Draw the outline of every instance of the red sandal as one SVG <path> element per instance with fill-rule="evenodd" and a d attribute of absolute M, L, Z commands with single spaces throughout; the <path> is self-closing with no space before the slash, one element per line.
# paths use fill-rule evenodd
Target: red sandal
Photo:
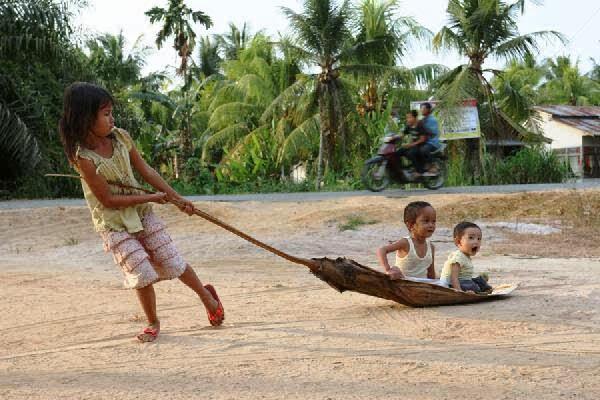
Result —
<path fill-rule="evenodd" d="M 155 341 L 160 331 L 160 328 L 156 328 L 146 327 L 141 333 L 136 336 L 136 337 L 140 342 L 145 343 L 149 343 Z M 150 335 L 153 339 L 149 341 L 143 340 L 140 337 L 144 334 Z"/>
<path fill-rule="evenodd" d="M 216 311 L 212 313 L 207 309 L 208 320 L 212 326 L 218 326 L 222 324 L 225 318 L 224 309 L 222 304 L 216 292 L 215 288 L 212 285 L 208 284 L 204 286 L 207 291 L 209 291 L 213 297 L 218 303 L 218 306 Z"/>

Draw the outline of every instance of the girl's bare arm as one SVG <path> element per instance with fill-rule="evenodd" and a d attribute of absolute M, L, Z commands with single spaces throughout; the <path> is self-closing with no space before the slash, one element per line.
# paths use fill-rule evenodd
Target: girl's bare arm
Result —
<path fill-rule="evenodd" d="M 132 147 L 129 154 L 132 166 L 137 171 L 145 181 L 159 191 L 166 193 L 168 199 L 178 200 L 176 201 L 181 204 L 180 209 L 190 215 L 193 215 L 193 204 L 188 200 L 184 198 L 175 191 L 154 169 L 145 162 L 135 147 Z"/>
<path fill-rule="evenodd" d="M 123 208 L 145 203 L 150 202 L 164 203 L 166 199 L 166 193 L 130 195 L 116 195 L 111 192 L 108 184 L 104 177 L 96 173 L 96 168 L 93 162 L 79 157 L 78 162 L 78 166 L 83 178 L 94 195 L 103 206 L 107 208 Z"/>

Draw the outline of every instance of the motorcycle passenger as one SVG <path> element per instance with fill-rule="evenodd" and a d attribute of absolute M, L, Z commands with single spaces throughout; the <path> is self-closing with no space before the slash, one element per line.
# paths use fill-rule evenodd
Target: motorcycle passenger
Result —
<path fill-rule="evenodd" d="M 437 120 L 432 114 L 432 105 L 427 102 L 420 105 L 423 118 L 419 123 L 422 133 L 417 141 L 407 145 L 409 149 L 407 156 L 413 163 L 417 173 L 426 176 L 435 176 L 438 172 L 433 166 L 427 171 L 425 167 L 431 160 L 431 153 L 440 148 L 439 129 L 439 125 Z"/>

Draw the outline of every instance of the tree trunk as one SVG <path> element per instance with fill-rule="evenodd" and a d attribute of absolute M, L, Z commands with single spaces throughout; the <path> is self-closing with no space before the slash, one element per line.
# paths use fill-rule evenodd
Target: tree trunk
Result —
<path fill-rule="evenodd" d="M 330 119 L 329 121 L 330 114 L 328 108 L 328 102 L 325 96 L 326 96 L 328 91 L 325 85 L 322 85 L 319 96 L 319 100 L 320 134 L 319 153 L 318 160 L 317 179 L 316 186 L 319 191 L 324 171 L 326 171 L 331 161 L 331 153 L 329 148 L 331 131 L 330 130 Z"/>
<path fill-rule="evenodd" d="M 173 159 L 173 169 L 175 177 L 177 180 L 179 178 L 181 173 L 180 168 L 180 164 L 178 154 L 175 152 Z"/>
<path fill-rule="evenodd" d="M 180 162 L 180 171 L 185 179 L 187 179 L 190 171 L 187 171 L 188 160 L 192 157 L 193 152 L 193 148 L 191 134 L 191 122 L 189 116 L 184 117 L 184 126 L 180 130 L 180 155 L 181 153 Z"/>
<path fill-rule="evenodd" d="M 316 191 L 320 190 L 321 183 L 323 174 L 323 151 L 324 135 L 322 131 L 320 134 L 319 150 L 318 157 L 316 187 Z"/>

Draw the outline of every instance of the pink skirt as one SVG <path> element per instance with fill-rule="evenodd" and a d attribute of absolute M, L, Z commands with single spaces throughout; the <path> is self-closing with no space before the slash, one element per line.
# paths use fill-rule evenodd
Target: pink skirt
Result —
<path fill-rule="evenodd" d="M 104 250 L 112 252 L 115 263 L 120 267 L 124 277 L 124 287 L 134 289 L 139 289 L 159 281 L 177 278 L 185 271 L 187 265 L 175 247 L 163 221 L 151 211 L 141 220 L 144 230 L 137 233 L 104 231 L 100 233 L 104 242 Z"/>

